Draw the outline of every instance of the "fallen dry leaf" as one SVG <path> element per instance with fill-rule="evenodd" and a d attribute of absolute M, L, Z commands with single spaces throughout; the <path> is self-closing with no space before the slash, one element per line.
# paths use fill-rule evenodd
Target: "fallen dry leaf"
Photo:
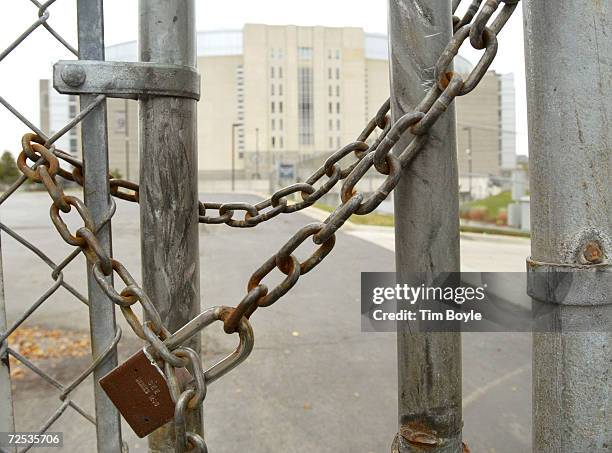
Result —
<path fill-rule="evenodd" d="M 81 357 L 90 354 L 90 342 L 89 335 L 85 333 L 55 329 L 48 329 L 38 326 L 22 326 L 13 332 L 8 338 L 9 346 L 29 360 L 33 361 L 49 359 L 55 359 L 75 357 Z M 10 356 L 11 376 L 14 379 L 21 379 L 26 375 L 27 367 L 17 360 Z"/>

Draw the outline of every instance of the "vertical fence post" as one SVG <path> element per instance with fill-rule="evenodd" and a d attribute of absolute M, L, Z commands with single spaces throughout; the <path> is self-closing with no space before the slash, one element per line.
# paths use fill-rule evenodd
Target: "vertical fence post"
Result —
<path fill-rule="evenodd" d="M 612 247 L 612 204 L 610 186 L 612 131 L 612 82 L 610 76 L 612 48 L 609 32 L 612 21 L 612 7 L 609 2 L 568 0 L 559 2 L 528 0 L 524 5 L 530 157 L 532 254 L 528 266 L 529 273 L 544 269 L 548 272 L 573 271 L 575 280 L 588 273 L 593 282 L 582 300 L 575 300 L 570 307 L 565 300 L 559 307 L 558 320 L 561 326 L 610 306 L 610 273 L 609 260 Z M 612 406 L 610 400 L 610 380 L 612 376 L 612 334 L 608 332 L 568 332 L 562 330 L 556 333 L 538 333 L 533 335 L 533 450 L 541 453 L 607 452 L 612 445 Z"/>
<path fill-rule="evenodd" d="M 459 271 L 459 240 L 458 185 L 455 114 L 452 104 L 431 130 L 428 143 L 407 168 L 395 191 L 396 270 L 401 281 L 409 283 L 413 280 L 406 274 L 412 272 L 424 272 L 432 278 L 442 272 Z M 415 452 L 427 447 L 428 452 L 462 452 L 461 361 L 461 333 L 411 333 L 398 322 L 398 395 L 400 432 L 393 447 L 400 452 Z M 450 40 L 452 33 L 451 1 L 445 0 L 418 2 L 408 0 L 389 0 L 389 20 L 392 115 L 394 121 L 407 112 L 412 111 L 435 82 L 433 68 L 440 54 Z M 399 141 L 395 151 L 403 150 L 410 138 Z"/>
<path fill-rule="evenodd" d="M 140 179 L 141 235 L 144 289 L 151 298 L 170 332 L 174 332 L 194 317 L 200 310 L 197 171 L 196 103 L 193 99 L 167 97 L 150 97 L 140 100 Z M 139 0 L 139 52 L 141 61 L 196 67 L 195 0 Z M 174 429 L 172 421 L 149 436 L 149 449 L 154 452 L 174 452 Z M 203 434 L 201 410 L 188 411 L 187 431 Z M 200 337 L 195 337 L 186 345 L 200 352 Z"/>
<path fill-rule="evenodd" d="M 81 123 L 82 138 L 84 183 L 84 200 L 91 213 L 94 224 L 99 225 L 107 218 L 110 207 L 110 191 L 108 179 L 109 174 L 106 100 L 90 112 Z M 121 429 L 119 413 L 98 384 L 98 380 L 117 366 L 117 354 L 115 348 L 93 372 L 98 452 L 114 452 L 121 451 Z M 88 263 L 87 277 L 92 350 L 93 357 L 97 357 L 105 351 L 114 338 L 116 329 L 114 309 L 114 305 L 96 282 L 90 265 Z M 103 14 L 103 0 L 78 0 L 77 7 L 79 58 L 85 60 L 105 60 Z M 96 237 L 105 252 L 111 254 L 111 227 L 108 223 L 96 232 Z M 92 95 L 80 95 L 80 104 L 83 109 L 96 98 Z"/>
<path fill-rule="evenodd" d="M 0 404 L 0 432 L 14 432 L 14 417 L 9 360 L 8 347 L 8 337 L 0 343 L 0 400 L 3 404 Z M 0 238 L 0 334 L 5 333 L 7 328 L 6 311 L 4 288 L 4 281 L 2 261 L 2 255 L 1 236 Z M 9 450 L 12 452 L 16 451 L 16 447 Z"/>

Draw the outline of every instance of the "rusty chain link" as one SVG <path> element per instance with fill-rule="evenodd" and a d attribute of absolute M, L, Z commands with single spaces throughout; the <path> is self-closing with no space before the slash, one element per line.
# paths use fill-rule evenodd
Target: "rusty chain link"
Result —
<path fill-rule="evenodd" d="M 206 397 L 206 386 L 226 373 L 248 356 L 253 346 L 252 332 L 248 319 L 258 308 L 272 305 L 296 285 L 300 277 L 315 268 L 332 250 L 336 241 L 335 233 L 353 215 L 364 215 L 374 211 L 396 186 L 401 178 L 402 171 L 422 149 L 428 138 L 428 131 L 456 97 L 468 94 L 478 85 L 496 56 L 498 44 L 497 36 L 512 15 L 520 0 L 485 0 L 473 0 L 463 17 L 453 16 L 454 35 L 435 64 L 435 82 L 415 109 L 390 123 L 390 100 L 386 101 L 355 141 L 333 153 L 305 182 L 293 184 L 277 191 L 270 197 L 256 204 L 199 202 L 199 222 L 209 224 L 224 224 L 239 228 L 254 227 L 281 214 L 296 212 L 312 205 L 341 181 L 341 204 L 322 222 L 311 223 L 301 228 L 273 255 L 254 271 L 248 281 L 244 298 L 235 308 L 217 307 L 200 314 L 193 322 L 207 314 L 206 321 L 200 322 L 191 335 L 216 320 L 223 321 L 225 333 L 240 333 L 240 344 L 234 353 L 205 372 L 196 352 L 179 344 L 166 345 L 173 337 L 162 322 L 161 317 L 149 298 L 121 263 L 106 254 L 96 239 L 91 213 L 80 199 L 66 195 L 56 181 L 57 176 L 83 185 L 83 163 L 65 152 L 44 146 L 44 140 L 35 134 L 25 134 L 22 140 L 22 151 L 17 161 L 20 171 L 31 180 L 44 185 L 53 201 L 50 212 L 51 219 L 62 238 L 71 245 L 82 248 L 92 267 L 95 279 L 110 299 L 119 306 L 126 320 L 137 336 L 146 341 L 153 350 L 156 358 L 163 360 L 165 373 L 175 407 L 175 418 L 177 451 L 207 452 L 206 444 L 200 436 L 185 429 L 186 411 L 198 408 Z M 465 78 L 449 69 L 461 46 L 468 38 L 472 47 L 484 51 L 479 62 Z M 134 202 L 139 202 L 139 186 L 135 183 L 109 176 L 110 192 L 115 197 Z M 356 185 L 372 167 L 386 178 L 378 189 L 368 196 L 355 190 Z M 74 207 L 85 225 L 74 233 L 70 232 L 60 213 L 69 213 Z M 319 247 L 302 263 L 292 253 L 309 238 Z M 262 281 L 276 268 L 286 276 L 283 281 L 270 290 Z M 177 370 L 185 367 L 189 369 L 193 379 L 186 387 L 178 381 Z M 401 152 L 392 153 L 393 148 L 408 133 L 414 137 Z M 148 320 L 142 323 L 131 308 L 139 301 Z M 115 272 L 126 286 L 120 293 L 114 288 L 111 277 Z M 352 153 L 356 160 L 342 169 L 340 162 Z M 287 197 L 298 193 L 303 201 L 290 204 Z M 59 165 L 59 158 L 73 166 L 71 173 Z M 453 0 L 453 14 L 462 0 Z M 218 216 L 207 216 L 208 210 L 218 210 Z M 242 219 L 233 217 L 237 211 L 245 211 Z M 367 143 L 376 130 L 381 131 L 379 136 Z M 503 7 L 492 21 L 502 2 Z"/>

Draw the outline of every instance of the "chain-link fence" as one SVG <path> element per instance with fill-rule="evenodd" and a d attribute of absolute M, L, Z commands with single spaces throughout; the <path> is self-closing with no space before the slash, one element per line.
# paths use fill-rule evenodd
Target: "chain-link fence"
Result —
<path fill-rule="evenodd" d="M 107 338 L 92 338 L 91 344 L 104 345 L 93 353 L 93 360 L 76 377 L 66 382 L 56 378 L 57 370 L 44 369 L 50 365 L 50 360 L 39 360 L 54 355 L 48 351 L 41 351 L 42 343 L 51 336 L 51 342 L 67 332 L 42 328 L 28 324 L 37 311 L 54 298 L 74 297 L 74 304 L 84 304 L 90 309 L 91 299 L 79 289 L 82 285 L 74 285 L 66 279 L 65 270 L 83 251 L 79 246 L 60 261 L 52 259 L 46 251 L 28 238 L 27 230 L 20 230 L 21 224 L 16 228 L 2 221 L 0 225 L 4 243 L 15 240 L 23 250 L 49 267 L 49 287 L 35 300 L 28 300 L 27 297 L 5 301 L 4 291 L 0 291 L 0 322 L 6 323 L 6 303 L 12 314 L 9 325 L 0 325 L 1 332 L 0 336 L 2 363 L 0 373 L 0 393 L 3 402 L 0 417 L 1 430 L 10 432 L 21 427 L 14 424 L 11 391 L 12 384 L 18 391 L 22 382 L 19 378 L 24 367 L 34 373 L 56 390 L 58 399 L 55 412 L 35 414 L 40 417 L 38 433 L 42 434 L 48 431 L 58 419 L 68 411 L 73 411 L 91 424 L 96 425 L 96 416 L 74 401 L 73 394 L 80 384 L 105 362 L 116 353 L 116 346 L 121 337 L 121 329 L 103 333 Z M 49 167 L 49 172 L 40 172 L 54 155 L 65 158 L 65 166 L 54 170 L 67 174 L 72 167 L 73 157 L 55 148 L 54 143 L 74 129 L 105 100 L 105 96 L 98 96 L 90 102 L 84 103 L 85 107 L 71 120 L 53 134 L 41 130 L 33 119 L 26 117 L 20 110 L 5 99 L 0 92 L 0 103 L 33 133 L 23 139 L 23 149 L 29 150 L 27 157 L 33 161 L 32 169 L 21 175 L 0 195 L 0 209 L 8 205 L 17 190 L 32 190 L 28 176 L 44 174 L 48 181 L 53 170 Z M 78 58 L 78 51 L 48 23 L 54 0 L 42 3 L 32 0 L 32 15 L 33 23 L 0 53 L 0 64 L 38 29 L 43 28 L 62 46 Z M 58 355 L 69 357 L 74 353 L 66 350 L 74 347 L 73 341 L 80 341 L 81 351 L 77 354 L 84 355 L 91 342 L 86 338 L 68 338 L 63 345 L 49 346 L 50 349 L 62 348 Z M 98 231 L 108 225 L 114 212 L 114 203 L 103 214 L 103 221 L 97 221 L 94 230 Z M 33 445 L 30 439 L 25 439 L 18 451 L 28 451 Z M 25 160 L 21 158 L 18 162 L 20 168 L 26 169 Z M 17 203 L 23 203 L 22 209 L 31 209 L 21 198 Z M 58 185 L 53 195 L 57 196 L 63 190 Z M 28 427 L 35 426 L 34 420 L 27 420 Z M 119 432 L 109 434 L 119 440 Z M 31 146 L 29 140 L 35 137 L 36 143 Z M 12 266 L 11 262 L 5 262 L 3 266 Z M 68 206 L 64 205 L 61 209 L 65 212 Z M 11 338 L 17 343 L 11 345 Z M 17 293 L 28 294 L 22 290 Z M 31 269 L 38 269 L 30 264 Z"/>

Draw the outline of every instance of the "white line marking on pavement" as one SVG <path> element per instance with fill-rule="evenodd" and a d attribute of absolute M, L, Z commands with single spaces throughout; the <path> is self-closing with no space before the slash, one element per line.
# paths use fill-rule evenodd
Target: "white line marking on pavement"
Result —
<path fill-rule="evenodd" d="M 464 409 L 475 402 L 483 396 L 492 389 L 497 386 L 526 371 L 530 369 L 531 366 L 525 365 L 490 382 L 479 388 L 467 396 L 468 397 L 463 398 L 462 405 Z"/>

